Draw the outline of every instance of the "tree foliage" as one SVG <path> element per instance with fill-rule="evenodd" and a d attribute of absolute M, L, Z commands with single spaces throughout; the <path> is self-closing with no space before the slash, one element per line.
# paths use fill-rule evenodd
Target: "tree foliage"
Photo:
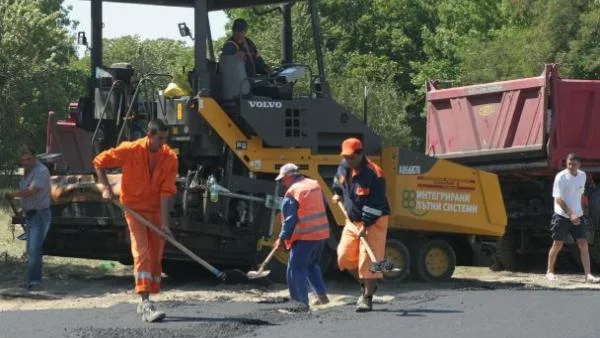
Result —
<path fill-rule="evenodd" d="M 66 11 L 60 8 L 62 1 L 54 0 L 33 1 L 27 0 L 0 0 L 0 76 L 0 147 L 1 169 L 8 169 L 13 166 L 18 143 L 30 143 L 42 151 L 45 138 L 45 128 L 48 110 L 64 111 L 80 86 L 85 81 L 78 69 L 71 68 L 70 63 L 76 58 L 73 44 L 67 28 L 71 24 L 66 15 Z"/>
<path fill-rule="evenodd" d="M 600 79 L 600 0 L 372 0 L 368 1 L 318 0 L 326 73 L 335 98 L 362 119 L 364 87 L 368 88 L 368 124 L 383 137 L 386 144 L 422 149 L 424 134 L 425 81 L 432 79 L 446 80 L 454 86 L 539 75 L 545 63 L 561 63 L 561 76 L 586 79 Z M 75 24 L 68 19 L 69 9 L 62 7 L 62 0 L 0 0 L 0 155 L 2 159 L 13 158 L 16 143 L 31 140 L 42 146 L 47 110 L 64 111 L 68 102 L 85 94 L 85 78 L 89 73 L 89 57 L 77 59 L 74 53 L 74 40 L 67 29 Z M 104 65 L 121 62 L 131 63 L 138 74 L 152 73 L 167 73 L 175 76 L 177 84 L 187 85 L 187 73 L 193 66 L 193 50 L 177 40 L 142 40 L 135 35 L 116 38 L 104 42 Z M 227 12 L 231 21 L 239 17 L 245 17 L 250 24 L 249 35 L 257 44 L 261 53 L 270 64 L 276 66 L 281 63 L 281 17 L 277 10 L 263 15 L 249 9 L 235 9 Z M 292 8 L 294 46 L 294 61 L 307 64 L 316 72 L 317 68 L 312 38 L 311 21 L 306 1 L 297 1 Z M 226 38 L 222 38 L 214 44 L 217 51 Z"/>

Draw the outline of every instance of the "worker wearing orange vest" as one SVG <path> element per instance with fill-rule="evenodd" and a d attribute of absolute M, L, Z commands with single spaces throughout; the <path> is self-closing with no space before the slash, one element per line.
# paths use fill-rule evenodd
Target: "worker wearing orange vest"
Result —
<path fill-rule="evenodd" d="M 316 180 L 307 178 L 299 174 L 298 167 L 291 162 L 281 167 L 276 181 L 281 181 L 282 185 L 287 188 L 282 204 L 282 229 L 278 239 L 275 243 L 275 247 L 280 248 L 284 247 L 290 251 L 287 272 L 287 282 L 291 300 L 298 304 L 289 310 L 296 311 L 308 311 L 308 282 L 312 287 L 318 299 L 312 305 L 321 305 L 330 302 L 326 294 L 326 289 L 319 263 L 320 258 L 330 235 L 329 224 L 326 213 L 324 196 L 320 186 Z"/>
<path fill-rule="evenodd" d="M 160 226 L 164 232 L 171 234 L 168 226 L 170 218 L 169 213 L 169 200 L 177 192 L 176 181 L 178 169 L 178 158 L 166 143 L 169 128 L 162 120 L 156 119 L 149 122 L 147 136 L 132 142 L 123 142 L 116 147 L 107 150 L 97 155 L 93 162 L 100 182 L 103 186 L 103 198 L 110 200 L 114 198 L 112 189 L 108 182 L 105 169 L 122 167 L 120 199 L 121 203 L 140 214 L 151 222 Z M 165 313 L 157 310 L 149 298 L 150 293 L 155 294 L 159 292 L 162 272 L 161 264 L 165 240 L 141 223 L 129 213 L 124 214 L 129 227 L 131 242 L 131 248 L 134 261 L 135 291 L 141 295 L 142 301 L 137 308 L 137 312 L 142 315 L 142 320 L 149 322 L 160 321 L 165 318 Z"/>

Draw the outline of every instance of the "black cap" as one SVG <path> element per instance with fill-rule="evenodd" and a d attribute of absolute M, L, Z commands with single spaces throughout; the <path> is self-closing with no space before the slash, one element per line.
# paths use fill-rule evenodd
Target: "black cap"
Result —
<path fill-rule="evenodd" d="M 235 32 L 242 32 L 246 30 L 248 26 L 247 22 L 243 19 L 239 18 L 241 19 L 238 19 L 234 20 L 232 29 L 234 33 Z"/>

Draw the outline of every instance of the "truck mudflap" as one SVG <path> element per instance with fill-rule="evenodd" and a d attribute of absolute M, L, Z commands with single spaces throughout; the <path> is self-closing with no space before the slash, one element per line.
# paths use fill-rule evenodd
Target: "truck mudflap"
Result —
<path fill-rule="evenodd" d="M 445 160 L 437 159 L 420 153 L 392 148 L 385 148 L 383 156 L 383 167 L 387 175 L 387 189 L 392 211 L 389 228 L 400 230 L 411 230 L 501 237 L 504 233 L 507 222 L 506 211 L 497 175 L 468 167 Z"/>

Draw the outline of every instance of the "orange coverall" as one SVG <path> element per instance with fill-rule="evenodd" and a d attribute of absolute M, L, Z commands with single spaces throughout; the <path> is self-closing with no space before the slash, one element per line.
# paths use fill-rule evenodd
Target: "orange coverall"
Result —
<path fill-rule="evenodd" d="M 162 227 L 161 210 L 161 198 L 173 196 L 176 192 L 176 180 L 178 169 L 177 156 L 167 145 L 163 145 L 156 153 L 149 152 L 149 141 L 148 136 L 135 141 L 122 143 L 118 146 L 105 151 L 97 155 L 92 164 L 96 169 L 122 167 L 120 199 L 121 203 L 137 212 L 158 227 Z M 125 217 L 129 227 L 131 242 L 131 248 L 134 261 L 135 291 L 139 293 L 159 293 L 160 285 L 162 270 L 162 258 L 165 240 L 137 220 L 126 212 Z"/>

